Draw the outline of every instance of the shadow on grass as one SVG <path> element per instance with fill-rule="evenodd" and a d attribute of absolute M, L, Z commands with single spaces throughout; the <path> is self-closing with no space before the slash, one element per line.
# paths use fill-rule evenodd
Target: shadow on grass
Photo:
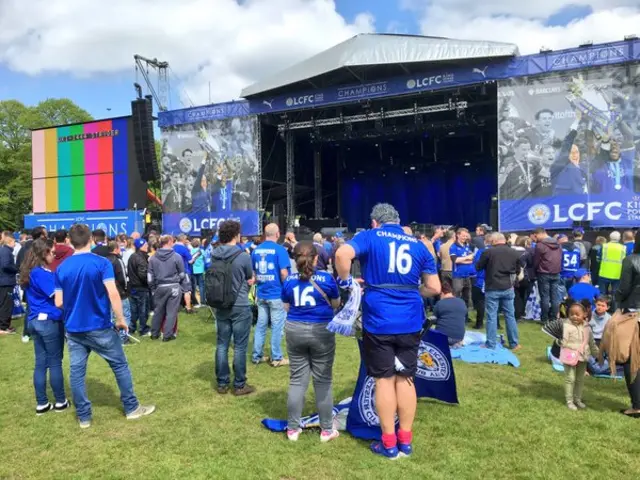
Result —
<path fill-rule="evenodd" d="M 213 387 L 215 387 L 215 373 L 213 361 L 206 361 L 199 364 L 195 369 L 195 378 L 206 382 Z"/>
<path fill-rule="evenodd" d="M 114 388 L 115 380 L 112 375 L 113 385 L 109 385 L 94 378 L 88 377 L 86 379 L 86 389 L 89 399 L 94 406 L 111 406 L 120 409 L 123 407 L 119 397 L 119 393 L 116 386 Z"/>

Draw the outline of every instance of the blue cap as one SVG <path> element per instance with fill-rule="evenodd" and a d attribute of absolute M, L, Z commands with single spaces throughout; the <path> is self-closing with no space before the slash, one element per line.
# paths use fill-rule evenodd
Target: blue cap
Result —
<path fill-rule="evenodd" d="M 143 247 L 147 242 L 146 240 L 142 238 L 139 238 L 134 241 L 134 245 L 137 250 Z"/>
<path fill-rule="evenodd" d="M 583 268 L 579 269 L 575 272 L 574 277 L 575 278 L 579 280 L 588 275 L 590 275 L 590 272 L 586 269 Z"/>
<path fill-rule="evenodd" d="M 574 234 L 584 234 L 584 228 L 580 227 L 577 227 L 573 229 Z"/>
<path fill-rule="evenodd" d="M 215 234 L 212 240 L 213 243 L 218 243 L 219 241 L 219 237 L 216 233 L 216 236 Z"/>

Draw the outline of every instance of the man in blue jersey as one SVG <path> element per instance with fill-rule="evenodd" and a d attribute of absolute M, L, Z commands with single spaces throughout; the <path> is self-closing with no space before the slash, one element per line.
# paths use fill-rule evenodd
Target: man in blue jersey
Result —
<path fill-rule="evenodd" d="M 85 382 L 86 371 L 89 354 L 93 351 L 108 362 L 116 378 L 127 419 L 134 420 L 153 413 L 155 406 L 144 406 L 139 404 L 134 392 L 132 379 L 127 360 L 117 330 L 128 332 L 128 327 L 123 315 L 122 303 L 115 283 L 113 266 L 107 259 L 91 253 L 90 245 L 91 233 L 86 225 L 75 224 L 70 228 L 71 242 L 75 249 L 74 255 L 65 260 L 56 271 L 55 280 L 55 305 L 64 310 L 65 327 L 70 358 L 70 382 L 77 415 L 81 429 L 90 427 L 92 418 L 91 403 L 87 396 Z M 114 330 L 111 320 L 111 308 L 116 319 Z"/>
<path fill-rule="evenodd" d="M 256 248 L 251 255 L 253 266 L 256 273 L 257 291 L 258 319 L 254 335 L 254 345 L 252 357 L 252 363 L 257 364 L 264 361 L 270 361 L 273 367 L 288 365 L 289 361 L 283 357 L 281 341 L 286 317 L 286 313 L 281 298 L 283 284 L 290 272 L 290 261 L 289 256 L 285 248 L 276 243 L 280 237 L 280 232 L 277 224 L 269 224 L 264 228 L 265 241 Z M 269 318 L 271 322 L 272 331 L 271 340 L 271 354 L 270 358 L 263 356 L 263 352 Z"/>
<path fill-rule="evenodd" d="M 469 231 L 465 228 L 459 228 L 456 232 L 456 240 L 451 246 L 449 250 L 453 268 L 452 274 L 453 280 L 453 287 L 455 296 L 462 299 L 469 308 L 471 302 L 472 279 L 477 275 L 473 263 L 474 256 L 473 247 L 469 244 L 470 236 Z"/>
<path fill-rule="evenodd" d="M 566 235 L 560 234 L 557 238 L 558 243 L 561 245 L 562 251 L 562 270 L 560 275 L 562 280 L 560 285 L 561 291 L 561 299 L 566 297 L 568 291 L 574 283 L 573 281 L 576 273 L 580 268 L 581 260 L 581 251 Z"/>
<path fill-rule="evenodd" d="M 625 247 L 627 256 L 633 254 L 633 251 L 635 243 L 635 236 L 633 231 L 629 230 L 628 231 L 624 231 L 622 235 L 623 243 Z"/>
<path fill-rule="evenodd" d="M 355 283 L 350 274 L 352 261 L 357 258 L 361 264 L 366 292 L 363 299 L 363 354 L 368 376 L 375 378 L 375 403 L 382 431 L 382 441 L 372 443 L 371 448 L 374 453 L 393 459 L 412 452 L 412 427 L 417 405 L 416 392 L 412 380 L 417 370 L 417 357 L 424 317 L 422 297 L 432 297 L 440 294 L 441 287 L 437 272 L 435 260 L 421 241 L 403 232 L 397 210 L 389 204 L 378 204 L 373 209 L 371 215 L 373 229 L 359 233 L 350 242 L 340 247 L 336 254 L 336 266 L 340 288 L 350 290 Z M 399 418 L 399 430 L 396 436 L 395 422 L 396 414 Z M 396 359 L 403 366 L 396 371 Z"/>

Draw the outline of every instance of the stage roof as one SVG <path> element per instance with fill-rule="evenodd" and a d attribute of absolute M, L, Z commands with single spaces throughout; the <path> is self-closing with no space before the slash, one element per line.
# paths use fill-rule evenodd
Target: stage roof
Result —
<path fill-rule="evenodd" d="M 506 57 L 518 55 L 518 48 L 515 44 L 498 42 L 462 40 L 437 37 L 391 34 L 359 34 L 333 47 L 265 79 L 243 89 L 241 96 L 245 98 L 261 94 L 307 80 L 344 68 L 396 64 L 411 64 L 429 62 L 440 62 L 483 58 Z"/>

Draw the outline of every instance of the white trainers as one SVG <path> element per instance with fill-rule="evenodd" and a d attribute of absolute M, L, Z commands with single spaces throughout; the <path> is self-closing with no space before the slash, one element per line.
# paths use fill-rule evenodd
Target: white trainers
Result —
<path fill-rule="evenodd" d="M 140 418 L 144 416 L 148 416 L 154 412 L 156 407 L 153 405 L 140 405 L 137 409 L 130 413 L 125 416 L 129 420 L 135 420 Z"/>
<path fill-rule="evenodd" d="M 323 430 L 320 435 L 320 440 L 323 444 L 324 443 L 328 442 L 337 438 L 340 434 L 338 430 L 332 429 L 334 430 Z"/>
<path fill-rule="evenodd" d="M 30 340 L 30 337 L 26 335 L 23 335 L 21 339 L 23 344 L 28 344 Z"/>
<path fill-rule="evenodd" d="M 588 407 L 580 400 L 575 399 L 574 402 L 574 403 L 578 409 L 585 409 Z"/>
<path fill-rule="evenodd" d="M 52 410 L 54 408 L 52 404 L 48 403 L 44 405 L 37 405 L 36 410 L 36 415 L 39 416 L 43 415 L 48 412 Z"/>
<path fill-rule="evenodd" d="M 578 409 L 578 408 L 574 402 L 570 401 L 568 401 L 567 404 L 568 409 L 572 411 L 577 411 Z"/>
<path fill-rule="evenodd" d="M 82 429 L 87 429 L 91 427 L 91 421 L 89 420 L 85 421 L 80 421 L 79 423 L 79 427 Z"/>
<path fill-rule="evenodd" d="M 287 436 L 290 441 L 298 441 L 299 436 L 302 430 L 302 429 L 299 428 L 295 430 L 287 430 Z"/>

